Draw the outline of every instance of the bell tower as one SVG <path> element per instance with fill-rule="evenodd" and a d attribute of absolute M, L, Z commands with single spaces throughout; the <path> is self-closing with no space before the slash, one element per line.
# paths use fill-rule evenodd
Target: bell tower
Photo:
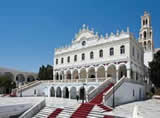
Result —
<path fill-rule="evenodd" d="M 154 47 L 153 39 L 153 35 L 151 23 L 151 18 L 150 14 L 145 11 L 143 16 L 141 16 L 141 28 L 139 34 L 139 42 L 142 46 L 144 49 L 144 62 L 146 66 L 148 66 L 148 62 L 152 61 L 153 57 Z"/>

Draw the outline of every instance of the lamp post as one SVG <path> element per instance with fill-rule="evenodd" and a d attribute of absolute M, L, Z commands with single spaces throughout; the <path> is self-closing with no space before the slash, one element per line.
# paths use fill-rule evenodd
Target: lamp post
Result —
<path fill-rule="evenodd" d="M 113 85 L 113 105 L 112 103 L 113 107 L 114 109 L 115 107 L 115 95 L 114 84 Z"/>
<path fill-rule="evenodd" d="M 22 97 L 22 93 L 21 84 L 19 81 L 19 85 L 20 93 L 20 97 Z"/>
<path fill-rule="evenodd" d="M 12 96 L 13 91 L 12 93 L 12 90 L 14 84 L 12 80 L 11 85 L 11 89 L 10 93 Z"/>
<path fill-rule="evenodd" d="M 83 92 L 82 103 L 83 104 L 84 104 L 85 94 L 85 90 L 84 85 L 85 87 L 86 83 L 83 83 L 83 90 L 82 88 Z"/>

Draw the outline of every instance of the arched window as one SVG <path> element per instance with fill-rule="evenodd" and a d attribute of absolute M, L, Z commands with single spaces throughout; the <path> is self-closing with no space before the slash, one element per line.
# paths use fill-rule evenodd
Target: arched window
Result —
<path fill-rule="evenodd" d="M 143 25 L 145 25 L 145 20 L 143 20 Z"/>
<path fill-rule="evenodd" d="M 144 31 L 144 39 L 146 39 L 146 31 Z"/>
<path fill-rule="evenodd" d="M 77 59 L 77 55 L 74 56 L 74 60 L 76 63 Z"/>
<path fill-rule="evenodd" d="M 123 44 L 120 48 L 120 54 L 124 54 L 125 52 L 125 46 Z"/>
<path fill-rule="evenodd" d="M 113 56 L 114 54 L 114 48 L 110 48 L 110 56 Z"/>
<path fill-rule="evenodd" d="M 146 18 L 146 26 L 148 24 L 148 20 Z"/>
<path fill-rule="evenodd" d="M 152 32 L 150 32 L 150 38 L 152 38 Z"/>
<path fill-rule="evenodd" d="M 70 56 L 67 57 L 67 62 L 70 63 Z"/>
<path fill-rule="evenodd" d="M 86 54 L 82 53 L 82 60 L 85 60 L 85 55 Z"/>
<path fill-rule="evenodd" d="M 63 64 L 64 60 L 64 58 L 61 58 L 61 64 Z"/>
<path fill-rule="evenodd" d="M 92 52 L 94 51 L 90 52 L 90 59 L 93 59 L 94 57 L 94 53 Z"/>
<path fill-rule="evenodd" d="M 132 52 L 132 56 L 136 55 L 135 54 L 135 50 L 133 46 Z"/>
<path fill-rule="evenodd" d="M 58 64 L 58 59 L 56 59 L 56 64 Z"/>
<path fill-rule="evenodd" d="M 99 57 L 103 57 L 103 50 L 100 50 L 99 53 Z"/>

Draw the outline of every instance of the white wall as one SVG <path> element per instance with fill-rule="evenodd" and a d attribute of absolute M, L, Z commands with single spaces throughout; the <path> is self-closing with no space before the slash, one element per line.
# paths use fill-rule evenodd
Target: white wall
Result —
<path fill-rule="evenodd" d="M 68 50 L 66 49 L 65 49 L 62 51 L 57 51 L 55 52 L 54 63 L 54 69 L 64 68 L 69 67 L 78 66 L 88 64 L 102 63 L 107 61 L 111 62 L 109 61 L 117 60 L 121 60 L 125 59 L 129 57 L 129 37 L 130 35 L 126 33 L 126 34 L 121 35 L 116 37 L 117 36 L 114 36 L 109 39 L 98 39 L 86 40 L 86 46 L 79 46 L 73 49 L 74 45 L 69 48 Z M 124 45 L 125 47 L 125 54 L 120 54 L 120 46 L 121 46 Z M 112 46 L 114 49 L 114 55 L 110 57 L 109 50 Z M 103 49 L 103 56 L 101 59 L 99 56 L 99 50 L 102 49 Z M 94 53 L 94 59 L 90 59 L 90 52 L 93 51 Z M 81 59 L 81 54 L 84 53 L 85 53 L 85 59 L 83 62 Z M 74 55 L 77 55 L 77 61 L 75 64 L 74 59 Z M 62 56 L 64 58 L 64 62 L 65 63 L 61 64 L 61 60 Z M 67 62 L 67 57 L 70 56 L 70 63 Z M 58 59 L 58 63 L 56 66 L 56 59 Z M 80 44 L 82 43 L 80 42 L 79 42 Z"/>
<path fill-rule="evenodd" d="M 145 87 L 142 85 L 129 82 L 124 82 L 117 90 L 114 95 L 115 95 L 115 105 L 118 105 L 134 101 L 139 100 L 140 100 L 144 99 L 145 95 Z M 105 103 L 105 105 L 107 105 L 112 106 L 113 102 L 113 94 Z M 134 91 L 134 97 L 133 94 L 133 89 Z M 141 96 L 140 93 L 140 89 L 141 91 Z"/>
<path fill-rule="evenodd" d="M 45 96 L 43 95 L 48 96 L 48 88 L 49 84 L 47 83 L 42 83 L 38 85 L 30 88 L 22 92 L 22 96 L 26 97 L 26 96 L 37 96 L 38 95 L 39 97 L 39 95 L 43 96 L 41 95 Z M 36 90 L 36 95 L 35 95 L 34 95 L 34 91 Z"/>
<path fill-rule="evenodd" d="M 150 66 L 147 64 L 153 60 L 153 52 L 151 51 L 147 51 L 149 52 L 145 52 L 144 55 L 144 64 L 148 67 Z"/>
<path fill-rule="evenodd" d="M 53 85 L 53 83 L 42 83 L 34 87 L 32 87 L 22 92 L 22 96 L 24 97 L 31 96 L 29 97 L 34 96 L 48 96 L 48 92 L 50 97 L 50 91 L 51 87 L 54 87 L 55 91 L 57 87 L 60 87 L 62 91 L 64 87 L 67 87 L 69 90 L 69 92 L 72 87 L 76 87 L 76 90 L 79 91 L 79 90 L 83 85 L 83 83 L 57 83 Z M 85 89 L 87 90 L 91 87 L 95 87 L 95 88 L 99 86 L 101 83 L 102 82 L 88 82 L 86 86 L 85 84 Z M 37 95 L 34 95 L 34 90 L 36 90 Z"/>

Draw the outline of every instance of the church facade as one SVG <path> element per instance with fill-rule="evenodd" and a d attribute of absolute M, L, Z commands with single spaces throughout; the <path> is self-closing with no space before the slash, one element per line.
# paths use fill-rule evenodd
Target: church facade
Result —
<path fill-rule="evenodd" d="M 121 32 L 117 31 L 116 34 L 110 32 L 110 35 L 106 34 L 105 36 L 101 35 L 99 36 L 97 32 L 95 33 L 93 29 L 89 29 L 88 26 L 84 25 L 82 27 L 76 35 L 70 46 L 66 46 L 63 48 L 55 49 L 54 62 L 54 80 L 57 81 L 64 81 L 62 82 L 68 81 L 72 82 L 79 81 L 102 81 L 108 77 L 112 77 L 117 81 L 123 76 L 139 81 L 143 81 L 146 79 L 145 75 L 146 71 L 146 67 L 148 67 L 148 61 L 152 61 L 154 49 L 151 22 L 151 17 L 146 11 L 141 18 L 141 27 L 138 40 L 133 36 L 131 32 L 129 32 L 129 28 L 125 31 L 122 30 Z"/>

